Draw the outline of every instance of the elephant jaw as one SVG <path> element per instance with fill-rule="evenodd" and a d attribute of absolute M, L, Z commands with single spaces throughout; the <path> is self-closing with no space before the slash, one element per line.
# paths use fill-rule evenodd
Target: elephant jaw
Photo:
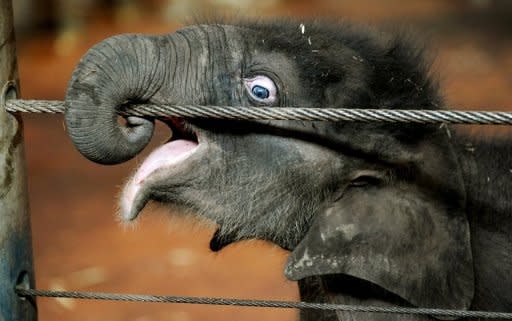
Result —
<path fill-rule="evenodd" d="M 169 142 L 158 148 L 149 155 L 126 185 L 122 193 L 120 204 L 120 214 L 122 219 L 126 221 L 134 220 L 145 205 L 143 190 L 144 184 L 153 177 L 155 173 L 162 169 L 167 170 L 178 165 L 195 153 L 199 145 L 197 141 L 182 139 L 178 139 Z"/>

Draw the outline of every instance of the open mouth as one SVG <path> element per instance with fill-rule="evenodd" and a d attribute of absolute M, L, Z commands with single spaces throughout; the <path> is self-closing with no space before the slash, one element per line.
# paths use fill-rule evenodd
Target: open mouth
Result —
<path fill-rule="evenodd" d="M 200 140 L 196 131 L 184 119 L 172 117 L 165 121 L 172 130 L 172 135 L 169 141 L 152 152 L 144 161 L 126 185 L 121 196 L 120 213 L 123 220 L 134 220 L 145 205 L 144 196 L 142 192 L 144 184 L 158 172 L 178 166 L 193 154 L 199 148 Z"/>
<path fill-rule="evenodd" d="M 172 129 L 172 136 L 168 142 L 179 140 L 183 140 L 192 141 L 198 143 L 198 137 L 197 132 L 193 129 L 191 125 L 182 118 L 171 117 L 167 119 L 166 118 L 165 123 Z"/>

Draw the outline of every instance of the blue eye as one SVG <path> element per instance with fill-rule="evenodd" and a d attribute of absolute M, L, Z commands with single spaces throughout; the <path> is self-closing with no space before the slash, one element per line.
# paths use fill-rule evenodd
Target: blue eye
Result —
<path fill-rule="evenodd" d="M 264 87 L 257 85 L 253 87 L 251 91 L 254 96 L 262 100 L 267 98 L 271 95 L 270 94 L 269 90 Z"/>
<path fill-rule="evenodd" d="M 245 86 L 247 91 L 251 98 L 257 102 L 266 104 L 267 105 L 275 104 L 277 100 L 277 86 L 271 78 L 261 75 L 259 75 L 249 79 L 244 79 Z"/>

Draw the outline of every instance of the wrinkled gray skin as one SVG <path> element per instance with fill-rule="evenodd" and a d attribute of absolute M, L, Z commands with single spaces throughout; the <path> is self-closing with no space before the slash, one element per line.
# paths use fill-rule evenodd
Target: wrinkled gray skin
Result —
<path fill-rule="evenodd" d="M 508 177 L 511 154 L 507 142 L 475 142 L 454 133 L 449 134 L 446 127 L 317 122 L 188 120 L 183 128 L 175 118 L 167 121 L 174 133 L 189 132 L 181 135 L 199 146 L 180 160 L 169 163 L 176 150 L 164 153 L 177 137 L 149 157 L 125 188 L 121 201 L 121 215 L 128 220 L 134 219 L 149 200 L 160 201 L 217 224 L 218 230 L 211 242 L 211 249 L 216 250 L 239 240 L 255 238 L 268 240 L 292 252 L 284 271 L 289 279 L 298 280 L 302 299 L 307 301 L 356 304 L 512 311 L 512 258 L 510 186 Z M 430 79 L 421 52 L 401 37 L 387 36 L 359 27 L 287 21 L 274 23 L 213 24 L 192 26 L 164 36 L 123 35 L 108 39 L 91 49 L 78 65 L 68 88 L 66 122 L 69 133 L 77 148 L 88 158 L 99 163 L 114 164 L 128 160 L 144 148 L 152 135 L 153 120 L 133 117 L 127 119 L 127 126 L 118 125 L 115 112 L 128 102 L 247 106 L 276 106 L 421 108 L 435 109 L 443 105 L 436 86 Z M 301 320 L 432 320 L 433 317 L 312 311 L 301 312 Z M 277 87 L 277 100 L 267 103 L 257 102 L 243 81 L 260 75 L 271 78 Z"/>

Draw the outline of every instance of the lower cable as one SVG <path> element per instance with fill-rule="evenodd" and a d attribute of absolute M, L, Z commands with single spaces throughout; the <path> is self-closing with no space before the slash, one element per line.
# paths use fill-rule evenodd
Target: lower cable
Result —
<path fill-rule="evenodd" d="M 478 318 L 496 319 L 496 318 L 512 320 L 512 313 L 504 312 L 473 311 L 424 308 L 388 307 L 351 305 L 286 301 L 264 300 L 233 299 L 223 298 L 151 295 L 125 294 L 89 292 L 63 291 L 57 291 L 28 289 L 17 287 L 15 290 L 18 295 L 24 297 L 45 297 L 96 300 L 123 301 L 138 302 L 169 303 L 196 304 L 234 306 L 278 308 L 305 309 L 330 310 L 334 310 L 350 312 L 371 313 L 405 314 L 414 315 L 425 315 L 441 317 L 455 317 Z"/>

